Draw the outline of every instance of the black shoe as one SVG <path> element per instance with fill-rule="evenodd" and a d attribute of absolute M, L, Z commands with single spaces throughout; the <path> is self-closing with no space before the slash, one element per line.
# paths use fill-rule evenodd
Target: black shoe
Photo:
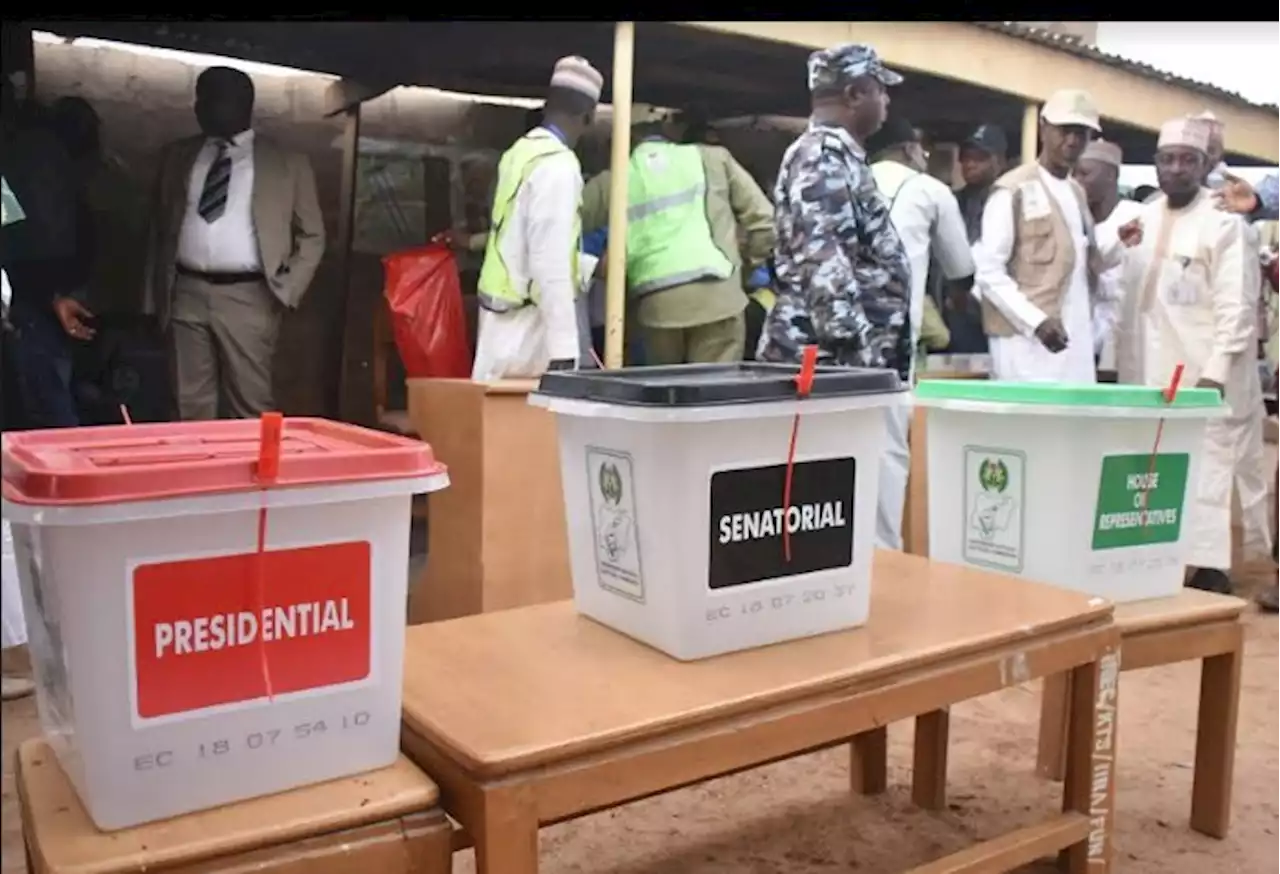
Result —
<path fill-rule="evenodd" d="M 1232 593 L 1232 585 L 1230 579 L 1226 573 L 1218 569 L 1206 568 L 1197 568 L 1186 583 L 1186 587 L 1203 591 L 1227 595 Z"/>
<path fill-rule="evenodd" d="M 1272 586 L 1264 590 L 1257 595 L 1255 600 L 1261 612 L 1274 613 L 1280 612 L 1280 592 L 1277 584 L 1273 584 Z"/>

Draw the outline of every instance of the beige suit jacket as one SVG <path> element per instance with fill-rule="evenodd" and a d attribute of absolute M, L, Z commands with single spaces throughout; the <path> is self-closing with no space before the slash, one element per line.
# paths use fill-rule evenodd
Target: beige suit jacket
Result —
<path fill-rule="evenodd" d="M 288 308 L 297 308 L 307 290 L 324 253 L 325 237 L 323 218 L 318 202 L 313 171 L 306 155 L 287 151 L 260 135 L 254 137 L 253 217 L 265 278 L 273 294 Z M 206 138 L 202 135 L 173 142 L 162 150 L 152 196 L 145 290 L 145 309 L 166 325 L 171 308 L 178 243 L 186 208 L 189 180 L 195 160 Z"/>

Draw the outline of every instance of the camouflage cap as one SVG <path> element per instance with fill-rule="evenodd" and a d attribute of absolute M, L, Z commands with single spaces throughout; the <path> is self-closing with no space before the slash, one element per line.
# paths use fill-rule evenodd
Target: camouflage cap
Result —
<path fill-rule="evenodd" d="M 837 87 L 861 76 L 872 76 L 886 86 L 899 85 L 903 80 L 902 76 L 884 67 L 873 47 L 867 44 L 849 43 L 813 52 L 808 59 L 808 82 L 810 91 L 825 88 Z"/>

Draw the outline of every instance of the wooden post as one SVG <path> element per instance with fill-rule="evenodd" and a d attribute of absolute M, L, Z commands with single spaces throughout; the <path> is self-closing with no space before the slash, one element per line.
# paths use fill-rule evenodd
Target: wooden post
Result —
<path fill-rule="evenodd" d="M 605 365 L 609 368 L 621 367 L 623 363 L 624 343 L 627 215 L 634 44 L 634 22 L 616 22 L 613 60 L 612 103 L 613 108 L 610 195 L 607 259 Z"/>
<path fill-rule="evenodd" d="M 1025 105 L 1021 135 L 1021 163 L 1027 163 L 1036 159 L 1038 153 L 1039 107 L 1037 103 L 1032 102 Z"/>
<path fill-rule="evenodd" d="M 345 421 L 371 426 L 375 424 L 374 376 L 372 372 L 375 307 L 380 305 L 378 289 L 373 289 L 374 301 L 366 300 L 370 289 L 351 289 L 351 271 L 361 114 L 361 103 L 357 102 L 343 110 L 342 160 L 337 240 L 337 275 L 341 290 L 344 318 L 338 404 L 339 416 Z"/>

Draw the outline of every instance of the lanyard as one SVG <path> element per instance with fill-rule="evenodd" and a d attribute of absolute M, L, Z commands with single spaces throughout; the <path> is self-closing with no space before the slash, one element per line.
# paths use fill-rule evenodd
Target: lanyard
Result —
<path fill-rule="evenodd" d="M 544 123 L 543 127 L 559 140 L 562 144 L 568 146 L 567 137 L 563 131 L 555 125 L 551 123 Z"/>

